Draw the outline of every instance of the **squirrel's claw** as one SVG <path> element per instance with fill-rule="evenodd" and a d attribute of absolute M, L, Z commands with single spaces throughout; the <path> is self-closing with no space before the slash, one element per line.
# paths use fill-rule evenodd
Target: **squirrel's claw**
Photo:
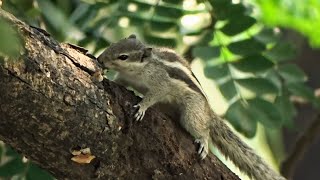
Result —
<path fill-rule="evenodd" d="M 201 159 L 203 159 L 208 155 L 208 151 L 209 151 L 208 147 L 204 141 L 202 140 L 204 139 L 196 139 L 194 142 L 199 144 L 199 148 L 197 153 L 199 154 Z"/>
<path fill-rule="evenodd" d="M 204 144 L 200 142 L 202 141 L 200 139 L 196 139 L 194 142 L 199 144 L 198 152 L 196 153 L 201 154 L 201 152 L 202 152 L 204 148 Z"/>
<path fill-rule="evenodd" d="M 134 116 L 135 120 L 137 121 L 141 121 L 143 118 L 145 114 L 145 110 L 142 109 L 140 105 L 141 104 L 136 104 L 138 105 L 134 105 L 133 107 L 138 109 Z"/>

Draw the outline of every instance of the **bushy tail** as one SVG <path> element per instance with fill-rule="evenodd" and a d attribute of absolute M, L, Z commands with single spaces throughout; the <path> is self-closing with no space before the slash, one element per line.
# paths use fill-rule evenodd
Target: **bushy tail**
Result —
<path fill-rule="evenodd" d="M 285 178 L 280 175 L 272 169 L 250 148 L 236 136 L 224 122 L 220 119 L 215 119 L 213 125 L 211 129 L 210 134 L 212 141 L 215 145 L 221 152 L 223 154 L 228 158 L 232 160 L 235 165 L 242 171 L 246 173 L 248 176 L 257 180 L 285 180 Z"/>

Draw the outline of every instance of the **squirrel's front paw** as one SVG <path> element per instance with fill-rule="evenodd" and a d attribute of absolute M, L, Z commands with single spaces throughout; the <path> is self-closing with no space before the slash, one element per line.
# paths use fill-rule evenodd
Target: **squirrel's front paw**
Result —
<path fill-rule="evenodd" d="M 209 150 L 208 143 L 203 139 L 196 139 L 194 142 L 199 144 L 198 154 L 199 154 L 201 159 L 204 159 L 208 154 Z"/>
<path fill-rule="evenodd" d="M 137 121 L 141 121 L 143 118 L 145 114 L 146 109 L 141 107 L 141 105 L 139 104 L 132 106 L 137 109 L 137 111 L 134 116 L 135 120 Z"/>

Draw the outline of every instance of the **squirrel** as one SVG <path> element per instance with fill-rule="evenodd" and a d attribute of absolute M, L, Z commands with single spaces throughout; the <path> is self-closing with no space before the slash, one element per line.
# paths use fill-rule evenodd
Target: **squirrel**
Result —
<path fill-rule="evenodd" d="M 148 47 L 138 40 L 134 34 L 126 38 L 122 39 L 116 43 L 111 44 L 97 59 L 100 64 L 101 62 L 103 68 L 110 69 L 117 71 L 115 82 L 125 86 L 130 86 L 145 96 L 140 103 L 133 106 L 138 110 L 134 115 L 135 121 L 141 121 L 143 118 L 147 109 L 157 103 L 163 102 L 173 104 L 177 106 L 181 114 L 180 123 L 191 135 L 195 137 L 195 142 L 200 144 L 197 152 L 202 160 L 208 155 L 209 149 L 209 144 L 213 144 L 242 171 L 244 171 L 248 176 L 257 180 L 286 180 L 280 175 L 269 167 L 257 154 L 236 136 L 217 114 L 214 113 L 209 104 L 200 84 L 192 72 L 188 62 L 174 51 L 168 48 Z"/>

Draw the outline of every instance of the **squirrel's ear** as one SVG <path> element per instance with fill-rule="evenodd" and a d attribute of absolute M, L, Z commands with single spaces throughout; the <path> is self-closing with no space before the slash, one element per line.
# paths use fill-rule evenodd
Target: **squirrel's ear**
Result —
<path fill-rule="evenodd" d="M 143 54 L 141 58 L 141 62 L 143 62 L 143 59 L 151 56 L 152 50 L 152 48 L 150 47 L 146 47 L 148 48 L 145 48 L 141 51 L 143 51 Z"/>
<path fill-rule="evenodd" d="M 135 34 L 131 34 L 128 38 L 129 39 L 136 39 L 136 35 Z"/>

